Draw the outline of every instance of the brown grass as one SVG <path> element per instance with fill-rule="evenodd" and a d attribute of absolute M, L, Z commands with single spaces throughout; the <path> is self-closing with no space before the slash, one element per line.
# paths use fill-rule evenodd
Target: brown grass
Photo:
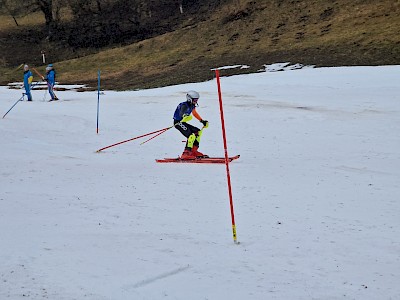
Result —
<path fill-rule="evenodd" d="M 286 61 L 294 63 L 313 64 L 320 66 L 363 65 L 396 64 L 400 63 L 400 37 L 398 33 L 400 26 L 400 2 L 391 0 L 375 1 L 353 1 L 347 0 L 325 1 L 321 0 L 307 1 L 286 0 L 264 1 L 249 1 L 241 0 L 230 4 L 215 12 L 209 20 L 194 24 L 188 23 L 179 30 L 124 47 L 106 50 L 79 58 L 55 62 L 60 82 L 66 83 L 86 83 L 96 86 L 97 70 L 102 70 L 102 83 L 105 88 L 122 89 L 145 88 L 211 79 L 213 75 L 210 68 L 233 64 L 248 64 L 251 68 L 241 72 L 256 72 L 263 64 Z M 7 77 L 1 80 L 2 83 L 15 80 L 21 76 L 13 73 L 11 68 L 0 67 Z M 230 74 L 239 72 L 237 69 L 223 73 Z"/>

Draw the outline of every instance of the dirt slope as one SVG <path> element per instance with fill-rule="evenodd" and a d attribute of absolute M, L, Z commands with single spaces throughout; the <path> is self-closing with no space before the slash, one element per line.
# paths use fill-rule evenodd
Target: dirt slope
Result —
<path fill-rule="evenodd" d="M 320 66 L 369 65 L 400 64 L 400 37 L 398 33 L 400 26 L 400 1 L 396 0 L 373 1 L 367 0 L 323 0 L 301 1 L 297 0 L 251 1 L 235 1 L 213 12 L 208 20 L 198 22 L 196 18 L 189 19 L 176 31 L 126 46 L 103 50 L 93 54 L 93 49 L 81 50 L 78 54 L 58 44 L 50 45 L 44 43 L 39 36 L 31 37 L 38 47 L 49 47 L 53 51 L 60 83 L 86 83 L 96 86 L 97 69 L 102 71 L 102 81 L 104 88 L 121 89 L 145 88 L 211 79 L 214 73 L 209 70 L 215 67 L 236 64 L 246 64 L 251 68 L 243 70 L 223 71 L 227 75 L 242 72 L 256 72 L 265 64 L 277 62 L 287 62 L 309 64 Z M 25 53 L 33 49 L 36 54 L 35 59 L 32 63 L 40 65 L 37 46 L 29 47 L 26 42 L 20 42 L 21 46 L 15 55 L 10 55 L 14 39 L 7 35 L 5 30 L 1 30 L 0 62 L 1 84 L 20 79 L 20 74 L 11 69 L 22 62 L 21 48 Z"/>

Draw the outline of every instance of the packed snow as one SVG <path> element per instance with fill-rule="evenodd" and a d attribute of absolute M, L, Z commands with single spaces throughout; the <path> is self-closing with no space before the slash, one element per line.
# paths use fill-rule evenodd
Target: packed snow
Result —
<path fill-rule="evenodd" d="M 232 227 L 225 165 L 191 164 L 157 164 L 154 159 L 179 156 L 184 149 L 183 136 L 174 128 L 141 145 L 142 138 L 96 153 L 97 149 L 172 125 L 172 115 L 178 103 L 184 101 L 186 90 L 197 90 L 200 94 L 198 113 L 211 124 L 203 133 L 200 151 L 211 156 L 224 156 L 216 80 L 140 91 L 103 91 L 99 103 L 99 133 L 96 134 L 98 92 L 56 91 L 60 101 L 46 102 L 43 90 L 33 91 L 33 102 L 21 101 L 0 122 L 1 141 L 0 188 L 0 299 L 91 299 L 95 300 L 168 299 L 190 300 L 205 299 L 255 300 L 274 299 L 400 299 L 400 109 L 399 66 L 370 67 L 306 68 L 220 78 L 229 155 L 241 154 L 241 158 L 229 164 L 238 244 L 233 242 Z M 0 87 L 0 111 L 4 114 L 21 96 L 22 90 Z M 191 124 L 202 126 L 194 119 Z"/>

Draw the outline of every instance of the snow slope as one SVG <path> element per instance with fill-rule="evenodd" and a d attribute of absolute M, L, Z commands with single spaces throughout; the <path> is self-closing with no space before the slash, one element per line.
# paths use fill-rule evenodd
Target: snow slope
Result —
<path fill-rule="evenodd" d="M 179 156 L 184 146 L 180 132 L 172 129 L 143 145 L 137 140 L 96 153 L 99 148 L 172 125 L 172 114 L 177 104 L 185 99 L 185 92 L 193 88 L 201 93 L 198 111 L 211 125 L 204 132 L 200 150 L 208 155 L 223 156 L 223 149 L 216 81 L 175 86 L 150 90 L 121 92 L 105 91 L 100 100 L 100 133 L 96 134 L 97 92 L 59 91 L 59 102 L 43 102 L 43 91 L 33 91 L 33 103 L 21 102 L 0 122 L 0 299 L 180 299 L 400 299 L 400 200 L 400 109 L 399 66 L 306 69 L 221 78 L 229 155 L 241 154 L 241 159 L 230 164 L 234 207 L 239 245 L 233 243 L 225 165 L 208 165 L 156 164 L 154 158 Z M 0 111 L 5 113 L 21 95 L 21 91 L 0 87 Z"/>

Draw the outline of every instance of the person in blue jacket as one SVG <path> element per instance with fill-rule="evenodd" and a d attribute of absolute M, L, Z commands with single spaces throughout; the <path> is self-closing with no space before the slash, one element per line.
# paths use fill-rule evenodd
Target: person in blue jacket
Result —
<path fill-rule="evenodd" d="M 46 77 L 43 79 L 47 81 L 48 86 L 48 90 L 51 97 L 51 100 L 49 101 L 58 100 L 54 92 L 54 87 L 56 80 L 56 72 L 52 64 L 49 64 L 46 68 Z"/>
<path fill-rule="evenodd" d="M 196 110 L 197 103 L 200 96 L 198 92 L 194 91 L 189 91 L 186 95 L 186 100 L 178 105 L 174 113 L 173 120 L 174 118 L 174 127 L 184 135 L 187 139 L 184 151 L 181 156 L 181 159 L 194 159 L 197 157 L 209 157 L 198 151 L 200 140 L 202 134 L 202 130 L 188 123 L 186 123 L 192 119 L 192 113 L 199 122 L 203 124 L 203 128 L 208 128 L 209 122 L 203 119 Z"/>
<path fill-rule="evenodd" d="M 27 95 L 28 99 L 28 101 L 32 101 L 31 89 L 31 85 L 33 80 L 33 75 L 31 71 L 30 72 L 29 67 L 28 65 L 24 65 L 24 81 L 25 95 Z"/>

